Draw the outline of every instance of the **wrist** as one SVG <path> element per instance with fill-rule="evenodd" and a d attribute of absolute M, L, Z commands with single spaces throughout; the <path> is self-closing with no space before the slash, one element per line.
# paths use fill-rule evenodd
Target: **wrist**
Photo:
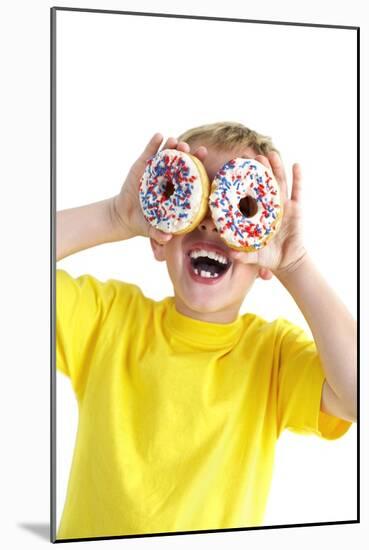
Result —
<path fill-rule="evenodd" d="M 275 270 L 274 274 L 282 283 L 293 277 L 304 268 L 307 264 L 311 262 L 311 259 L 306 249 L 304 248 L 295 260 L 284 266 Z"/>
<path fill-rule="evenodd" d="M 112 228 L 112 232 L 114 236 L 115 241 L 128 239 L 136 236 L 129 226 L 125 220 L 125 217 L 121 213 L 118 202 L 121 196 L 117 195 L 108 200 L 108 208 L 110 221 Z"/>

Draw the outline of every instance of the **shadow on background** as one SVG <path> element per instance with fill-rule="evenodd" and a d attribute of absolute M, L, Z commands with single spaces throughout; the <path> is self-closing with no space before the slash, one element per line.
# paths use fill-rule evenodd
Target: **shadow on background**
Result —
<path fill-rule="evenodd" d="M 18 527 L 20 527 L 33 533 L 39 536 L 40 538 L 45 539 L 48 541 L 50 540 L 50 527 L 49 523 L 18 523 Z"/>

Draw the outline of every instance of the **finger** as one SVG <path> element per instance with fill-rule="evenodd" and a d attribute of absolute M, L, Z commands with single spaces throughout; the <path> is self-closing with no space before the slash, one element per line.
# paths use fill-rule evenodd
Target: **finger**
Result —
<path fill-rule="evenodd" d="M 262 164 L 267 168 L 272 169 L 271 165 L 268 159 L 268 158 L 263 155 L 257 155 L 255 156 L 255 160 L 256 160 Z"/>
<path fill-rule="evenodd" d="M 250 264 L 256 264 L 258 260 L 258 253 L 256 252 L 248 252 L 231 250 L 229 254 L 231 260 L 234 261 L 240 261 L 241 263 Z"/>
<path fill-rule="evenodd" d="M 271 167 L 276 178 L 278 182 L 283 181 L 287 181 L 286 175 L 282 161 L 279 155 L 276 151 L 270 151 L 268 154 L 268 158 L 271 165 Z"/>
<path fill-rule="evenodd" d="M 171 240 L 173 236 L 172 234 L 165 233 L 157 229 L 152 226 L 150 226 L 148 236 L 160 244 L 165 244 Z"/>
<path fill-rule="evenodd" d="M 147 144 L 143 152 L 140 156 L 138 160 L 142 160 L 146 161 L 147 160 L 152 156 L 156 154 L 159 148 L 162 141 L 163 141 L 163 137 L 161 133 L 156 133 L 150 140 Z"/>
<path fill-rule="evenodd" d="M 266 168 L 270 170 L 280 186 L 282 198 L 283 202 L 285 202 L 287 195 L 287 188 L 285 182 L 285 180 L 281 181 L 279 181 L 274 171 L 273 165 L 271 163 L 268 158 L 262 155 L 257 155 L 254 159 L 262 163 Z"/>
<path fill-rule="evenodd" d="M 177 146 L 177 150 L 187 153 L 191 152 L 190 151 L 190 145 L 189 147 L 188 143 L 182 141 L 180 142 L 179 142 Z"/>
<path fill-rule="evenodd" d="M 192 152 L 193 155 L 197 157 L 200 161 L 204 161 L 208 153 L 208 149 L 204 146 L 200 146 Z"/>
<path fill-rule="evenodd" d="M 283 164 L 279 155 L 276 151 L 272 151 L 267 155 L 271 165 L 272 171 L 276 179 L 280 186 L 281 193 L 283 202 L 287 201 L 288 195 L 287 180 Z"/>
<path fill-rule="evenodd" d="M 293 181 L 291 195 L 291 199 L 297 202 L 301 202 L 302 188 L 302 177 L 301 168 L 299 164 L 295 163 L 292 168 L 293 174 Z"/>
<path fill-rule="evenodd" d="M 176 147 L 178 143 L 178 142 L 177 138 L 173 137 L 169 137 L 166 141 L 164 145 L 162 146 L 162 150 L 167 149 L 172 149 Z"/>

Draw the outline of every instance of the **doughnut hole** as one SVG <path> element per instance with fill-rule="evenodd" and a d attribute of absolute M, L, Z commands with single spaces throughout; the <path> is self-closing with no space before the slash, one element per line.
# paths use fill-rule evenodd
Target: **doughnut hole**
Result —
<path fill-rule="evenodd" d="M 166 199 L 168 199 L 173 195 L 174 191 L 174 184 L 170 181 L 168 180 L 165 185 L 165 189 L 164 189 L 163 193 Z"/>
<path fill-rule="evenodd" d="M 258 211 L 258 205 L 256 200 L 254 197 L 247 195 L 240 200 L 238 208 L 245 217 L 251 217 L 255 216 Z"/>

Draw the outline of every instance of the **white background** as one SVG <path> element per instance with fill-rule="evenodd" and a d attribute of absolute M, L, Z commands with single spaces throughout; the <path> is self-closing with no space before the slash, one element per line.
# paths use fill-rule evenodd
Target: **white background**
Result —
<path fill-rule="evenodd" d="M 2 537 L 8 545 L 34 547 L 46 543 L 45 533 L 49 515 L 49 185 L 49 8 L 52 3 L 39 1 L 31 4 L 18 2 L 14 10 L 8 8 L 2 12 L 1 51 L 5 53 L 2 77 L 7 86 L 1 103 L 3 127 L 2 138 L 2 159 L 3 206 L 1 220 L 3 241 L 2 299 L 3 335 L 3 371 L 1 409 L 3 427 L 1 483 L 4 508 Z M 98 200 L 116 192 L 127 169 L 142 147 L 142 142 L 157 130 L 167 135 L 178 132 L 197 123 L 193 108 L 190 123 L 188 117 L 181 121 L 171 113 L 161 127 L 156 126 L 147 135 L 145 109 L 152 111 L 149 92 L 144 113 L 133 113 L 135 102 L 115 112 L 116 119 L 109 127 L 121 134 L 120 142 L 113 136 L 98 137 L 92 152 L 94 137 L 74 165 L 87 172 L 84 178 L 76 174 L 73 199 L 70 203 L 67 194 L 58 198 L 62 207 Z M 308 98 L 303 93 L 300 100 L 280 110 L 278 101 L 273 105 L 263 101 L 263 114 L 247 101 L 241 120 L 260 131 L 271 134 L 282 152 L 287 166 L 295 160 L 301 162 L 305 176 L 305 218 L 313 204 L 317 221 L 321 219 L 319 201 L 309 196 L 308 184 L 313 186 L 311 158 L 322 157 L 329 164 L 331 156 L 327 155 L 327 143 L 340 137 L 342 119 L 347 115 L 346 106 L 334 107 L 335 94 L 325 99 L 327 116 L 331 123 L 322 146 L 319 128 L 326 122 L 316 119 L 314 138 L 316 147 L 306 141 L 299 126 L 313 128 L 314 109 L 307 118 L 311 100 L 315 107 L 319 96 L 312 92 Z M 290 2 L 253 5 L 228 2 L 226 6 L 212 2 L 210 10 L 206 4 L 187 2 L 186 8 L 175 2 L 91 2 L 79 2 L 78 7 L 90 7 L 292 21 L 363 25 L 363 18 L 355 2 L 349 8 L 336 2 L 324 7 L 321 2 L 295 6 Z M 323 539 L 341 548 L 353 543 L 360 547 L 365 525 L 356 525 L 246 532 L 95 542 L 89 544 L 122 544 L 140 546 L 202 544 L 206 541 L 220 546 L 232 543 L 237 547 L 249 543 L 256 547 L 267 545 L 290 547 L 297 542 L 303 549 Z M 289 506 L 295 514 L 315 478 L 314 474 L 305 484 L 298 474 L 288 489 L 277 485 L 277 479 L 292 474 L 286 465 L 285 448 L 297 461 L 301 444 L 314 472 L 321 468 L 321 456 L 331 452 L 329 470 L 342 458 L 342 448 L 349 438 L 354 449 L 352 429 L 340 442 L 325 442 L 316 454 L 311 439 L 293 435 L 281 445 L 270 505 L 275 497 L 283 498 L 280 514 Z M 76 264 L 67 264 L 71 272 L 92 271 L 103 278 L 105 274 L 101 271 L 106 259 L 114 257 L 115 272 L 106 266 L 108 277 L 117 276 L 134 281 L 138 273 L 119 261 L 119 255 L 129 255 L 128 243 L 118 243 L 80 254 L 83 270 Z M 321 269 L 352 311 L 355 305 L 349 291 L 353 275 L 343 264 L 354 261 L 352 243 L 343 257 L 333 254 L 331 261 L 324 259 L 329 251 L 314 246 L 312 252 Z M 351 495 L 352 463 L 350 459 L 341 465 L 338 479 L 330 479 L 328 471 L 323 487 L 313 487 L 308 498 L 318 507 L 322 499 L 329 503 L 328 515 L 332 513 L 332 501 L 342 501 L 342 494 Z M 211 114 L 209 97 L 216 92 L 210 76 L 206 81 L 206 95 L 199 86 L 196 97 L 206 98 L 208 105 L 200 107 L 201 119 L 241 119 L 236 110 Z M 246 60 L 252 64 L 256 74 L 269 75 L 270 66 L 280 62 L 274 42 L 262 63 L 248 50 Z M 173 36 L 166 46 L 153 53 L 152 45 L 146 49 L 147 63 L 151 64 L 171 48 L 180 56 L 187 56 L 188 43 L 182 47 Z M 337 145 L 334 158 L 344 161 L 347 155 L 352 155 L 354 145 L 344 135 Z M 266 314 L 256 288 L 247 306 L 266 317 L 275 315 L 271 306 Z M 163 273 L 162 266 L 149 259 L 147 243 L 142 243 L 155 279 Z M 301 89 L 301 74 L 292 80 L 284 70 L 283 76 L 294 88 L 294 98 Z M 362 419 L 364 436 L 368 409 L 364 394 L 362 400 Z M 275 299 L 277 290 L 272 280 L 262 290 Z M 364 506 L 367 506 L 367 471 L 362 471 Z M 153 285 L 145 290 L 154 297 L 165 290 Z M 340 206 L 346 210 L 350 195 L 347 185 Z M 103 112 L 94 109 L 89 112 L 104 126 Z M 166 92 L 173 110 L 176 91 L 169 88 Z M 92 171 L 97 175 L 98 183 L 87 187 Z M 208 59 L 207 52 L 195 59 L 205 65 Z M 317 49 L 320 58 L 331 42 L 330 38 L 325 40 L 323 52 Z M 362 388 L 369 384 L 365 370 L 362 374 Z M 367 457 L 367 439 L 363 436 L 362 447 Z M 67 174 L 60 174 L 60 186 L 66 182 Z M 367 202 L 367 193 L 363 185 L 362 203 Z M 290 303 L 285 314 L 293 320 Z M 125 86 L 129 88 L 130 76 L 125 74 Z M 293 43 L 288 50 L 291 56 L 296 48 Z M 363 70 L 362 79 L 367 85 L 367 75 Z M 344 125 L 347 132 L 351 124 L 347 119 Z M 297 57 L 290 72 L 296 72 Z M 328 72 L 335 73 L 334 66 L 328 65 Z M 145 104 L 144 94 L 139 104 L 141 109 Z M 368 173 L 364 164 L 362 182 Z M 320 519 L 350 519 L 344 516 Z M 365 34 L 362 50 L 364 54 L 367 38 Z M 133 121 L 137 129 L 136 135 L 132 135 Z M 368 509 L 363 507 L 362 516 L 368 515 Z M 90 125 L 88 133 L 93 134 L 94 126 Z M 111 172 L 106 165 L 107 157 L 111 165 Z M 304 29 L 316 35 L 318 30 Z M 363 257 L 363 266 L 367 267 L 367 258 Z M 98 159 L 97 150 L 106 161 Z M 363 302 L 368 297 L 363 288 Z M 310 47 L 314 53 L 315 38 Z M 362 307 L 363 321 L 367 312 Z M 201 46 L 196 55 L 203 54 Z M 274 78 L 280 74 L 272 71 Z"/>
<path fill-rule="evenodd" d="M 354 314 L 356 307 L 356 31 L 244 23 L 57 11 L 57 210 L 77 206 L 118 194 L 123 177 L 151 135 L 158 131 L 166 135 L 178 135 L 187 128 L 220 120 L 238 120 L 261 132 L 272 136 L 284 159 L 290 176 L 293 161 L 301 162 L 305 182 L 304 201 L 306 245 L 321 271 Z M 356 429 L 355 425 L 344 438 L 331 442 L 284 433 L 279 443 L 272 491 L 264 524 L 269 525 L 347 520 L 356 518 Z M 96 247 L 65 259 L 57 264 L 72 274 L 91 273 L 104 280 L 112 277 L 138 284 L 148 296 L 158 300 L 174 293 L 164 264 L 155 262 L 148 239 L 136 238 L 129 241 Z M 59 520 L 62 510 L 75 440 L 77 408 L 69 381 L 58 372 L 57 419 L 57 511 Z M 276 279 L 268 283 L 259 280 L 240 310 L 255 312 L 270 320 L 282 316 L 309 329 L 294 301 Z M 152 55 L 148 58 L 147 44 L 152 44 Z M 339 496 L 335 491 L 338 478 L 340 482 Z M 186 54 L 180 52 L 182 43 Z"/>

